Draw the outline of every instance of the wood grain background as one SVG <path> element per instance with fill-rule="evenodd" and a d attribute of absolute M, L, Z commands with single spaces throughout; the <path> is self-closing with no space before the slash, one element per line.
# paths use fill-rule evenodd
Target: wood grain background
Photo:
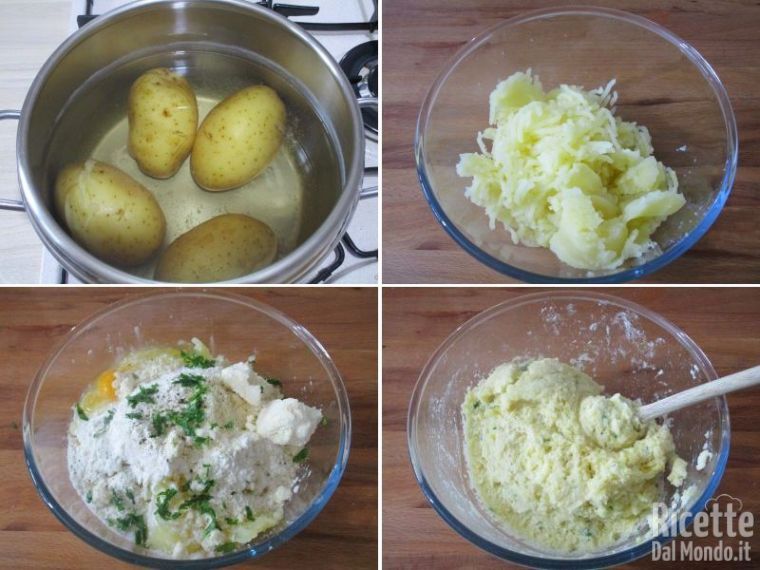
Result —
<path fill-rule="evenodd" d="M 465 3 L 455 0 L 384 0 L 383 5 L 383 218 L 383 278 L 385 283 L 505 283 L 513 280 L 485 267 L 459 247 L 441 228 L 428 207 L 417 180 L 413 149 L 416 120 L 425 95 L 447 60 L 474 35 L 503 20 L 532 9 L 579 3 L 571 0 L 474 0 Z M 760 146 L 760 7 L 756 0 L 624 0 L 603 2 L 590 0 L 581 4 L 603 5 L 633 12 L 655 21 L 690 42 L 715 68 L 730 96 L 739 129 L 739 167 L 733 191 L 717 222 L 688 253 L 645 280 L 649 282 L 674 283 L 760 283 Z"/>
<path fill-rule="evenodd" d="M 383 567 L 387 569 L 414 568 L 497 568 L 511 567 L 482 551 L 461 537 L 442 520 L 425 499 L 414 477 L 408 456 L 406 438 L 406 417 L 411 393 L 422 367 L 435 349 L 457 326 L 481 311 L 502 301 L 542 289 L 447 288 L 434 290 L 423 288 L 384 288 L 383 296 Z M 604 291 L 641 304 L 659 313 L 685 331 L 705 352 L 720 375 L 758 364 L 760 360 L 760 290 L 753 288 L 621 288 Z M 760 534 L 757 529 L 760 518 L 760 427 L 757 410 L 760 405 L 760 388 L 730 395 L 731 447 L 727 468 L 717 493 L 727 493 L 742 500 L 744 507 L 755 515 L 755 536 L 749 541 L 756 558 L 760 558 Z M 663 562 L 652 563 L 647 557 L 629 566 L 665 568 L 679 566 Z M 714 544 L 714 539 L 694 539 L 694 545 Z M 693 562 L 688 568 L 711 568 L 710 564 Z M 757 562 L 732 567 L 757 567 Z M 737 543 L 727 538 L 726 544 Z"/>
<path fill-rule="evenodd" d="M 348 390 L 353 418 L 353 441 L 347 470 L 336 492 L 324 509 L 306 529 L 282 547 L 249 565 L 259 568 L 377 568 L 377 290 L 373 288 L 356 289 L 317 288 L 237 289 L 233 292 L 260 300 L 279 309 L 310 330 L 325 346 L 341 372 Z M 0 372 L 0 537 L 0 568 L 27 569 L 128 568 L 73 536 L 52 514 L 37 495 L 26 468 L 22 449 L 21 416 L 28 386 L 37 370 L 51 349 L 75 324 L 111 303 L 136 292 L 143 293 L 150 289 L 96 288 L 0 288 L 0 352 L 3 356 Z"/>

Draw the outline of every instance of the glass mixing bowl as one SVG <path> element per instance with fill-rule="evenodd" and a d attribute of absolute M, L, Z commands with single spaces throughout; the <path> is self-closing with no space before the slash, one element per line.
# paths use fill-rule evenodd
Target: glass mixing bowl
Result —
<path fill-rule="evenodd" d="M 685 333 L 659 315 L 629 301 L 596 293 L 560 291 L 527 295 L 503 303 L 482 312 L 457 328 L 432 355 L 420 375 L 410 405 L 408 423 L 408 445 L 414 473 L 425 495 L 442 518 L 466 539 L 495 556 L 527 566 L 547 568 L 596 568 L 628 562 L 650 553 L 652 541 L 665 542 L 669 540 L 662 532 L 656 539 L 636 534 L 603 551 L 564 556 L 525 542 L 497 523 L 481 505 L 470 483 L 463 447 L 463 427 L 460 407 L 467 391 L 497 365 L 517 357 L 554 357 L 578 366 L 605 387 L 606 394 L 618 393 L 645 403 L 718 377 L 706 356 Z M 671 414 L 671 429 L 678 454 L 690 464 L 683 489 L 695 485 L 689 500 L 670 513 L 663 530 L 671 537 L 674 518 L 682 515 L 688 518 L 701 511 L 718 486 L 726 466 L 730 440 L 729 414 L 725 397 L 719 397 Z M 706 443 L 713 456 L 702 470 L 696 470 L 696 461 Z M 669 504 L 674 494 L 670 486 L 664 501 Z"/>
<path fill-rule="evenodd" d="M 47 506 L 76 535 L 105 553 L 138 565 L 161 568 L 204 568 L 222 566 L 258 557 L 281 545 L 308 525 L 323 508 L 337 487 L 346 466 L 350 447 L 351 419 L 347 394 L 340 375 L 326 350 L 305 328 L 278 311 L 260 302 L 238 296 L 199 291 L 195 292 L 175 292 L 134 297 L 113 305 L 73 328 L 42 366 L 29 389 L 23 416 L 23 431 L 25 458 L 34 484 Z M 132 540 L 116 533 L 93 514 L 71 484 L 67 464 L 67 433 L 74 403 L 78 401 L 85 387 L 124 352 L 150 345 L 172 345 L 194 337 L 204 340 L 215 354 L 223 354 L 233 363 L 256 353 L 256 369 L 262 373 L 282 379 L 287 394 L 319 408 L 330 421 L 316 431 L 309 444 L 310 453 L 299 482 L 300 489 L 285 506 L 285 519 L 282 524 L 236 552 L 217 557 L 194 560 L 177 560 L 156 556 L 135 546 Z"/>
<path fill-rule="evenodd" d="M 664 28 L 648 20 L 621 11 L 599 8 L 573 7 L 530 12 L 497 25 L 474 38 L 455 55 L 432 86 L 421 109 L 416 134 L 415 148 L 418 174 L 425 197 L 438 221 L 460 246 L 490 268 L 520 280 L 532 282 L 620 282 L 647 275 L 679 257 L 703 236 L 720 213 L 733 185 L 737 163 L 738 147 L 736 123 L 727 93 L 714 70 L 693 47 Z M 530 67 L 539 76 L 546 90 L 565 83 L 591 89 L 615 79 L 619 98 L 616 106 L 619 117 L 647 126 L 652 137 L 656 158 L 676 170 L 687 204 L 661 226 L 653 236 L 661 251 L 641 260 L 630 260 L 615 271 L 591 273 L 573 268 L 559 261 L 549 249 L 515 245 L 501 223 L 490 231 L 485 211 L 465 198 L 464 191 L 472 179 L 458 177 L 455 168 L 461 153 L 477 152 L 476 135 L 488 126 L 489 95 L 499 81 Z"/>

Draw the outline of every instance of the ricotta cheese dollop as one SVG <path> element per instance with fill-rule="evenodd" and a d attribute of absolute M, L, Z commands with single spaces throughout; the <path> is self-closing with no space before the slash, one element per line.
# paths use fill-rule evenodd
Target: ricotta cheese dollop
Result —
<path fill-rule="evenodd" d="M 103 372 L 74 407 L 68 435 L 68 465 L 71 482 L 93 512 L 116 531 L 130 537 L 140 547 L 177 558 L 203 558 L 241 549 L 245 544 L 284 521 L 284 507 L 297 490 L 301 464 L 309 458 L 307 444 L 320 423 L 324 421 L 320 410 L 283 395 L 281 382 L 258 375 L 250 362 L 228 363 L 223 356 L 212 356 L 201 342 L 194 338 L 191 344 L 144 349 L 127 354 L 113 369 Z"/>
<path fill-rule="evenodd" d="M 681 486 L 686 476 L 686 462 L 677 456 L 669 427 L 654 421 L 642 422 L 636 414 L 637 404 L 616 394 L 610 398 L 602 396 L 602 387 L 581 371 L 555 359 L 514 360 L 496 367 L 490 374 L 467 392 L 462 408 L 465 437 L 465 448 L 470 480 L 481 501 L 497 520 L 511 531 L 536 545 L 563 553 L 594 551 L 613 544 L 630 536 L 645 524 L 652 512 L 652 505 L 662 499 L 665 474 L 670 469 L 668 480 L 673 486 Z"/>

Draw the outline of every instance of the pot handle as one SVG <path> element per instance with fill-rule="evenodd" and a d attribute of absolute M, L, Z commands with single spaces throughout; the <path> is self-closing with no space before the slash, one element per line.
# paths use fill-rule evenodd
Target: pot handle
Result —
<path fill-rule="evenodd" d="M 362 97 L 357 100 L 360 109 L 367 108 L 373 108 L 379 111 L 378 106 L 378 98 L 374 97 Z M 367 187 L 361 189 L 359 200 L 378 196 L 378 185 Z M 366 167 L 364 171 L 365 175 L 370 174 L 377 174 L 378 170 L 377 167 Z"/>
<path fill-rule="evenodd" d="M 24 211 L 25 209 L 23 202 L 19 200 L 0 198 L 0 210 L 20 211 Z M 22 112 L 15 110 L 0 110 L 0 120 L 11 119 L 19 120 Z"/>

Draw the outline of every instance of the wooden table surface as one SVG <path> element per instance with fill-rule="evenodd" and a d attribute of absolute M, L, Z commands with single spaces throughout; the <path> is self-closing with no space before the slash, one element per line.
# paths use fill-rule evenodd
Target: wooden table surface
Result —
<path fill-rule="evenodd" d="M 485 267 L 459 247 L 438 224 L 424 199 L 416 175 L 413 146 L 417 117 L 425 95 L 447 60 L 474 35 L 503 20 L 532 9 L 579 3 L 573 0 L 475 0 L 465 3 L 455 0 L 383 0 L 383 100 L 383 275 L 385 283 L 505 283 L 513 280 Z M 739 167 L 733 191 L 717 222 L 689 252 L 645 281 L 668 283 L 760 283 L 760 145 L 760 8 L 755 0 L 626 0 L 602 2 L 590 0 L 580 4 L 597 4 L 633 12 L 657 22 L 691 43 L 713 65 L 728 91 L 739 126 Z"/>
<path fill-rule="evenodd" d="M 408 456 L 406 438 L 406 416 L 411 393 L 421 369 L 436 347 L 460 324 L 481 311 L 502 301 L 541 289 L 466 289 L 384 288 L 383 300 L 383 567 L 387 569 L 410 568 L 504 568 L 505 564 L 482 551 L 461 537 L 440 518 L 424 497 L 414 477 Z M 760 291 L 751 288 L 727 289 L 624 288 L 604 291 L 641 304 L 659 313 L 685 331 L 705 352 L 720 376 L 760 363 Z M 760 402 L 760 388 L 728 396 L 731 430 L 731 448 L 727 468 L 717 493 L 727 493 L 742 500 L 745 509 L 755 516 L 755 536 L 749 540 L 755 559 L 760 551 L 760 536 L 757 531 L 757 522 L 760 517 L 760 425 L 756 419 Z M 646 557 L 631 567 L 677 567 L 664 562 L 653 563 Z M 694 545 L 713 544 L 712 539 L 694 539 Z M 688 568 L 707 568 L 711 566 L 694 562 Z"/>
<path fill-rule="evenodd" d="M 336 492 L 324 509 L 306 529 L 286 544 L 249 566 L 260 568 L 293 568 L 305 565 L 311 568 L 377 568 L 377 290 L 373 288 L 357 289 L 312 288 L 244 289 L 236 288 L 234 292 L 263 301 L 281 310 L 306 327 L 322 342 L 342 374 L 348 390 L 353 418 L 353 440 L 347 470 Z M 3 355 L 3 364 L 0 368 L 0 468 L 0 568 L 26 569 L 125 568 L 130 566 L 115 561 L 77 538 L 60 523 L 42 502 L 32 483 L 24 462 L 20 425 L 23 405 L 31 379 L 53 346 L 75 324 L 109 304 L 135 292 L 119 288 L 30 289 L 0 289 L 0 351 Z"/>

